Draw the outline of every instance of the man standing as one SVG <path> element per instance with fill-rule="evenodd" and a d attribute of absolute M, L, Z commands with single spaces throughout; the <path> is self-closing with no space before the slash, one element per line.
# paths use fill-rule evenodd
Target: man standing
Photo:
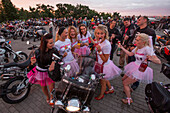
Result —
<path fill-rule="evenodd" d="M 126 49 L 130 50 L 130 45 L 132 44 L 132 40 L 131 40 L 133 35 L 136 28 L 132 23 L 131 25 L 131 21 L 130 18 L 125 18 L 123 22 L 124 24 L 124 25 L 121 29 L 120 31 L 121 35 L 121 43 Z M 128 59 L 127 55 L 125 56 L 125 53 L 122 49 L 120 53 L 119 66 L 120 64 L 119 68 L 123 68 L 124 66 L 125 61 L 125 57 L 126 57 L 126 62 L 127 64 L 129 62 Z"/>
<path fill-rule="evenodd" d="M 152 46 L 156 45 L 155 44 L 156 34 L 154 30 L 150 28 L 149 29 L 148 22 L 148 17 L 144 16 L 139 16 L 141 17 L 138 17 L 137 23 L 138 27 L 135 31 L 133 35 L 133 39 L 132 37 L 131 41 L 135 39 L 135 35 L 139 32 L 139 33 L 143 33 L 147 34 L 150 38 L 150 40 L 152 43 L 151 47 Z M 131 87 L 134 91 L 139 85 L 139 82 L 138 81 L 134 83 Z"/>
<path fill-rule="evenodd" d="M 110 60 L 114 59 L 113 58 L 113 54 L 116 49 L 116 44 L 118 39 L 119 41 L 121 37 L 119 30 L 115 27 L 116 25 L 116 20 L 112 20 L 111 19 L 110 24 L 108 28 L 109 35 L 111 44 L 112 49 L 111 47 Z"/>

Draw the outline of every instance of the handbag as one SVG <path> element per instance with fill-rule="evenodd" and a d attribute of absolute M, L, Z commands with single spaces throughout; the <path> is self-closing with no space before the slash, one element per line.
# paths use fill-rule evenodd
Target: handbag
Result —
<path fill-rule="evenodd" d="M 96 59 L 94 67 L 94 71 L 98 74 L 103 73 L 103 69 L 104 61 L 102 64 L 98 63 L 97 51 L 96 53 Z"/>
<path fill-rule="evenodd" d="M 30 83 L 35 84 L 35 83 L 37 80 L 35 77 L 35 75 L 37 71 L 36 66 L 34 68 L 27 73 L 27 77 L 28 77 Z"/>

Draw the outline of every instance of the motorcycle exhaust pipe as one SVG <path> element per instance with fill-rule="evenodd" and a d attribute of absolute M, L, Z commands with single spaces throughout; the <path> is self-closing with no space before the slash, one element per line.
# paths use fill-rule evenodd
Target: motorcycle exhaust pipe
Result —
<path fill-rule="evenodd" d="M 0 76 L 0 80 L 7 80 L 15 77 L 14 74 L 3 74 Z"/>

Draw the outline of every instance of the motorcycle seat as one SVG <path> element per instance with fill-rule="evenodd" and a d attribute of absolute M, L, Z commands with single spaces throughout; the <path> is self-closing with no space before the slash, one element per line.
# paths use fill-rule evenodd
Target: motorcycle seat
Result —
<path fill-rule="evenodd" d="M 20 68 L 23 69 L 27 67 L 28 65 L 29 67 L 30 62 L 30 58 L 27 59 L 27 60 L 20 63 L 13 62 L 5 64 L 4 63 L 4 68 L 7 68 L 15 66 Z"/>

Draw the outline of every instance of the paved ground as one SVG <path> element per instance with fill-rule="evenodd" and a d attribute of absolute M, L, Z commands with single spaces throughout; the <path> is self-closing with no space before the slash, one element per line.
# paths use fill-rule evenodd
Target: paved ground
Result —
<path fill-rule="evenodd" d="M 140 84 L 140 85 L 137 90 L 132 93 L 132 98 L 134 102 L 130 106 L 126 105 L 121 102 L 121 99 L 125 97 L 125 94 L 121 91 L 123 91 L 123 85 L 122 87 L 121 77 L 119 77 L 115 79 L 110 81 L 113 86 L 114 86 L 115 90 L 116 91 L 112 94 L 106 95 L 105 96 L 102 100 L 98 101 L 94 99 L 92 99 L 91 103 L 92 113 L 149 113 L 149 111 L 145 101 L 145 96 L 144 91 L 146 84 Z M 30 92 L 29 96 L 22 102 L 17 104 L 9 104 L 5 103 L 0 97 L 0 113 L 50 113 L 50 106 L 46 103 L 45 98 L 39 86 L 37 85 L 33 85 Z M 161 72 L 160 74 L 161 65 L 159 65 L 151 63 L 151 65 L 149 65 L 153 68 L 154 72 L 154 81 L 166 83 L 170 83 L 170 82 Z M 21 41 L 20 39 L 17 40 L 12 40 L 12 47 L 13 47 L 15 51 L 20 50 L 25 51 L 23 52 L 29 53 L 29 50 L 26 49 L 32 45 L 26 45 L 26 41 L 22 42 Z M 115 54 L 113 62 L 117 65 L 118 64 L 119 56 L 118 58 Z M 96 97 L 99 93 L 100 85 L 95 93 L 95 95 Z M 34 44 L 39 44 L 39 42 L 35 42 Z M 1 84 L 1 80 L 0 82 Z"/>

